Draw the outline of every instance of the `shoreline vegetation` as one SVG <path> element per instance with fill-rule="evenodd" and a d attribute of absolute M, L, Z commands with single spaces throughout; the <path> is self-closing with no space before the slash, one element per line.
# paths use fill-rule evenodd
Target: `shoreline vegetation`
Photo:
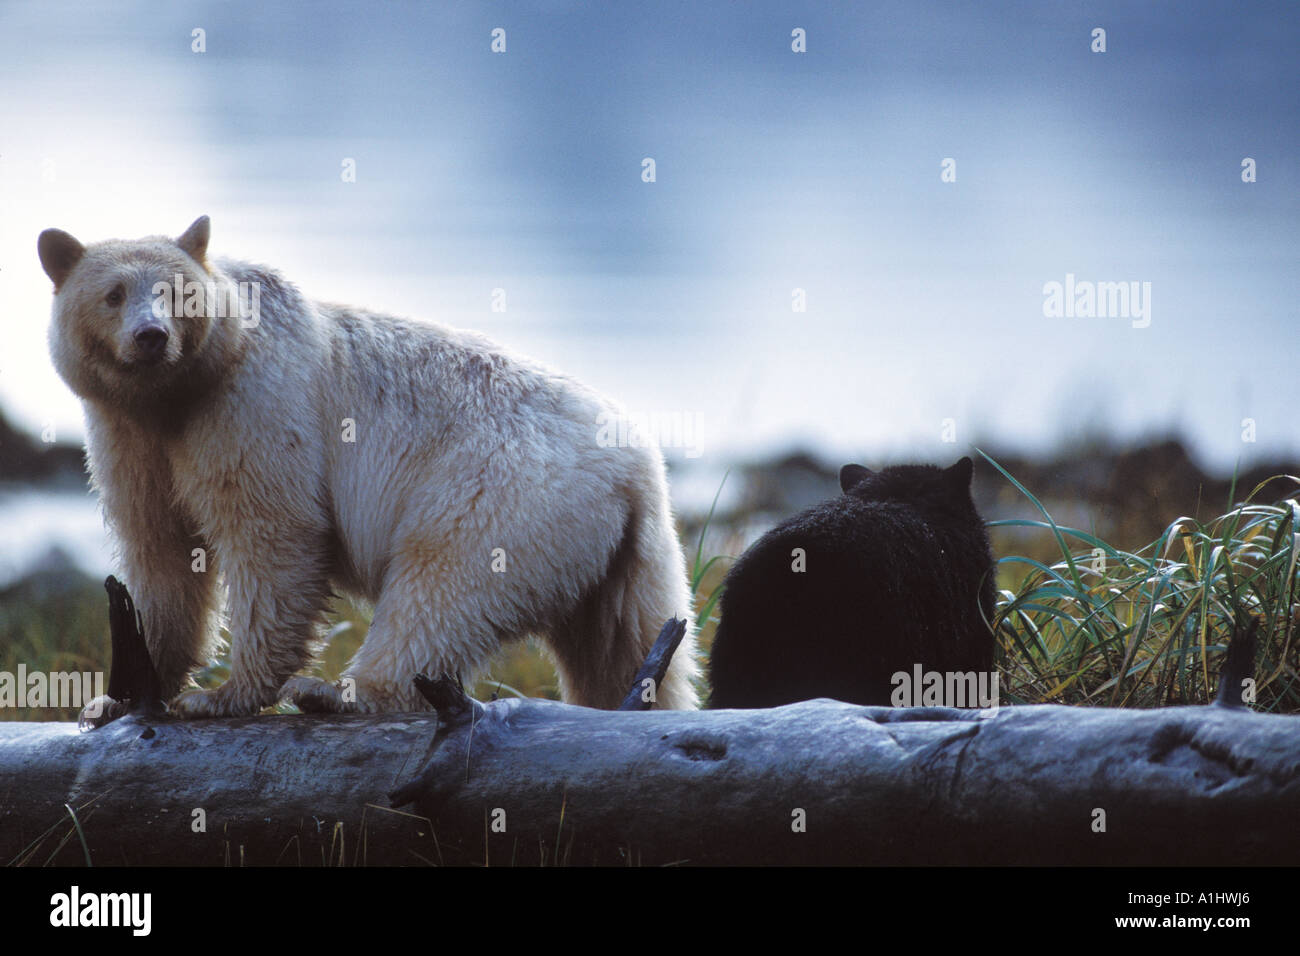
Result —
<path fill-rule="evenodd" d="M 1233 475 L 1206 473 L 1176 437 L 1125 446 L 1093 438 L 1063 453 L 1033 457 L 990 446 L 975 455 L 974 498 L 988 524 L 999 567 L 998 662 L 1005 704 L 1051 702 L 1114 706 L 1150 706 L 1202 703 L 1213 697 L 1221 655 L 1234 628 L 1251 618 L 1261 621 L 1256 707 L 1273 712 L 1300 713 L 1300 618 L 1296 603 L 1300 518 L 1300 462 L 1255 463 Z M 802 450 L 732 466 L 711 507 L 678 503 L 678 523 L 694 590 L 704 654 L 711 644 L 717 598 L 731 559 L 774 523 L 838 492 L 839 462 Z M 101 580 L 84 573 L 65 552 L 55 547 L 0 590 L 0 673 L 107 671 L 109 649 L 107 603 Z M 56 494 L 86 492 L 84 460 L 80 446 L 43 442 L 14 428 L 0 415 L 0 488 Z M 532 641 L 506 648 L 474 693 L 557 697 L 553 669 Z M 316 674 L 336 677 L 365 635 L 369 610 L 339 599 Z M 71 720 L 76 709 L 0 707 L 0 719 Z M 219 658 L 198 676 L 201 684 L 212 687 L 226 677 L 226 658 Z M 697 462 L 674 467 L 671 482 L 699 479 Z M 864 461 L 873 468 L 895 463 Z"/>

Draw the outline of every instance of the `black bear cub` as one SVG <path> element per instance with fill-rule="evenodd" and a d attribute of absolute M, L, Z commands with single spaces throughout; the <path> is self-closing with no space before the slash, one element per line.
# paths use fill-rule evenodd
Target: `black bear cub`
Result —
<path fill-rule="evenodd" d="M 994 610 L 994 563 L 985 526 L 971 499 L 972 460 L 964 458 L 946 470 L 930 465 L 893 466 L 875 473 L 859 465 L 848 464 L 839 473 L 843 494 L 790 518 L 767 533 L 745 552 L 729 572 L 720 604 L 720 621 L 711 655 L 712 708 L 771 707 L 822 696 L 858 704 L 889 705 L 894 672 L 912 673 L 916 663 L 925 671 L 992 672 L 994 639 L 988 624 Z"/>

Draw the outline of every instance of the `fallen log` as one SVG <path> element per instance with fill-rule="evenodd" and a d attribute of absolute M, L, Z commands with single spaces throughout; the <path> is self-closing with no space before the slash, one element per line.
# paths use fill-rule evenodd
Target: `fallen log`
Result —
<path fill-rule="evenodd" d="M 455 681 L 416 679 L 436 713 L 357 716 L 278 716 L 181 722 L 167 717 L 134 608 L 124 587 L 108 579 L 114 649 L 111 704 L 81 735 L 73 724 L 0 723 L 0 861 L 21 864 L 159 864 L 644 863 L 1038 863 L 1293 864 L 1300 861 L 1300 729 L 1295 718 L 1252 714 L 1241 693 L 1253 670 L 1254 626 L 1232 642 L 1216 705 L 1144 711 L 1037 706 L 984 711 L 863 707 L 822 700 L 768 710 L 689 712 L 647 711 L 686 625 L 669 620 L 618 713 L 529 699 L 472 701 Z"/>
<path fill-rule="evenodd" d="M 473 702 L 447 681 L 428 684 L 443 706 L 438 715 L 284 716 L 187 722 L 134 713 L 89 734 L 68 723 L 0 724 L 0 862 L 23 864 L 364 864 L 481 863 L 1113 864 L 1300 864 L 1300 726 L 1296 719 L 1216 706 L 1141 711 L 1032 706 L 980 711 L 863 707 L 822 700 L 757 711 L 605 712 L 528 698 Z"/>

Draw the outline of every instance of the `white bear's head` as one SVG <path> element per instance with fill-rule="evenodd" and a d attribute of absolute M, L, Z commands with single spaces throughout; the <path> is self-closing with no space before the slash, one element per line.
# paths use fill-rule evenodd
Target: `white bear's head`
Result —
<path fill-rule="evenodd" d="M 54 284 L 54 306 L 49 338 L 55 368 L 76 394 L 130 408 L 145 408 L 193 390 L 205 381 L 203 354 L 217 324 L 227 322 L 225 304 L 229 283 L 209 268 L 206 258 L 210 229 L 208 216 L 201 216 L 177 239 L 158 236 L 135 240 L 110 240 L 85 246 L 67 232 L 48 228 L 38 238 L 38 252 L 43 268 Z"/>

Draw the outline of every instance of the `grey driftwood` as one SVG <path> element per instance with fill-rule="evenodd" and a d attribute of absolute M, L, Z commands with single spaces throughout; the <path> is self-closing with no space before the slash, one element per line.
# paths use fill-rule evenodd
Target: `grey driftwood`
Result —
<path fill-rule="evenodd" d="M 890 864 L 911 863 L 1300 864 L 1300 721 L 1216 705 L 1143 711 L 1031 706 L 985 711 L 862 707 L 820 700 L 765 711 L 603 712 L 542 700 L 471 701 L 446 681 L 425 685 L 442 707 L 440 715 L 281 716 L 185 722 L 135 713 L 87 734 L 65 723 L 0 723 L 0 860 L 6 863 L 248 865 L 483 863 Z"/>

